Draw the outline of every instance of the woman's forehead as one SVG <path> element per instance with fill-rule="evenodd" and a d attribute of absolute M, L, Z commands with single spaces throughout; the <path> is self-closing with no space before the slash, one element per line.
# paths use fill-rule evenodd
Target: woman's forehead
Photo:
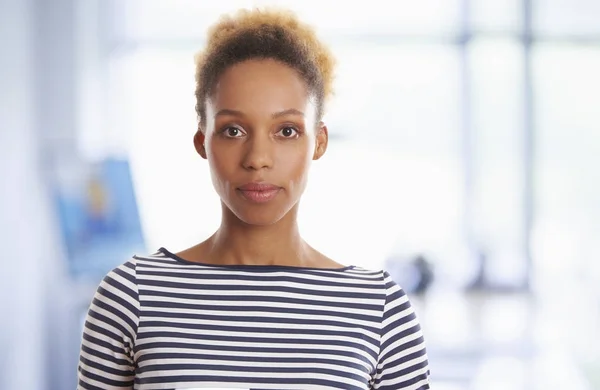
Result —
<path fill-rule="evenodd" d="M 208 117 L 215 116 L 219 111 L 226 110 L 241 112 L 261 112 L 266 115 L 275 115 L 292 110 L 308 115 L 314 110 L 314 99 L 311 99 L 305 82 L 294 69 L 275 61 L 263 60 L 254 60 L 232 66 L 221 75 L 215 87 L 214 92 L 208 102 L 207 109 L 211 111 L 211 115 L 207 111 Z"/>

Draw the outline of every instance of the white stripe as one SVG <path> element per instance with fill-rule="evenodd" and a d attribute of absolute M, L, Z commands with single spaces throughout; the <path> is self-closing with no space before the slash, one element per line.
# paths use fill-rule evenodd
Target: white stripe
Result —
<path fill-rule="evenodd" d="M 81 371 L 78 375 L 78 378 L 81 379 L 84 384 L 88 384 L 92 386 L 94 386 L 101 389 L 105 389 L 106 388 L 106 384 L 88 378 L 82 375 Z M 113 387 L 109 390 L 131 390 L 131 388 L 129 387 Z M 83 387 L 78 384 L 77 389 L 79 390 L 88 389 L 85 387 Z"/>
<path fill-rule="evenodd" d="M 178 264 L 178 267 L 162 271 L 171 273 L 199 275 L 226 275 L 233 280 L 237 277 L 247 277 L 258 276 L 273 279 L 273 278 L 288 277 L 310 281 L 317 281 L 333 283 L 342 285 L 345 284 L 353 284 L 374 285 L 380 283 L 381 277 L 366 278 L 364 274 L 358 274 L 351 278 L 340 278 L 339 271 L 332 273 L 328 273 L 321 270 L 311 271 L 310 273 L 289 271 L 285 270 L 258 273 L 252 270 L 245 270 L 234 268 L 217 268 L 213 267 L 191 268 L 184 265 Z M 149 272 L 161 272 L 160 268 L 143 268 L 138 260 L 138 271 Z M 152 265 L 152 263 L 146 263 L 144 264 Z"/>
<path fill-rule="evenodd" d="M 234 283 L 244 287 L 281 287 L 283 282 L 275 280 L 241 280 L 233 278 L 231 279 L 204 279 L 168 276 L 160 275 L 137 275 L 138 283 L 142 283 L 147 281 L 151 281 L 168 283 L 181 284 L 181 288 L 185 288 L 184 284 L 199 286 L 230 286 Z M 301 283 L 300 281 L 286 281 L 284 287 L 287 288 L 296 288 L 301 290 L 312 291 L 340 292 L 340 287 L 333 285 L 313 285 Z M 356 294 L 360 295 L 365 293 L 364 288 L 358 287 L 349 287 L 343 286 L 343 292 L 349 294 Z M 379 291 L 369 291 L 370 294 L 383 294 L 384 290 Z M 215 291 L 217 294 L 219 291 Z"/>
<path fill-rule="evenodd" d="M 261 359 L 268 358 L 303 358 L 310 359 L 315 357 L 314 354 L 291 352 L 280 353 L 268 352 L 233 351 L 227 351 L 211 350 L 209 354 L 225 359 L 228 357 L 238 357 L 255 358 L 257 362 L 261 362 Z M 351 355 L 328 355 L 325 359 L 365 366 L 370 371 L 373 367 L 373 365 L 369 366 L 361 359 L 354 357 Z M 151 351 L 154 353 L 162 354 L 181 353 L 202 353 L 202 351 L 191 351 L 189 350 L 183 351 L 179 348 L 170 348 L 156 348 Z M 136 361 L 137 360 L 149 351 L 138 351 L 136 355 Z"/>
<path fill-rule="evenodd" d="M 82 351 L 80 355 L 82 357 L 90 361 L 106 366 L 106 362 L 102 361 L 99 357 L 86 353 L 88 352 Z M 120 365 L 112 363 L 111 362 L 110 367 L 110 368 L 119 370 L 126 371 L 132 370 L 132 366 L 128 365 Z M 122 355 L 121 359 L 124 360 L 128 360 L 129 358 L 128 356 Z M 81 366 L 87 367 L 87 366 L 80 363 Z M 97 347 L 96 350 L 98 350 Z"/>
<path fill-rule="evenodd" d="M 183 339 L 175 337 L 152 337 L 137 340 L 137 344 L 140 348 L 147 344 L 159 342 L 166 343 L 181 343 L 185 341 L 189 342 L 189 347 L 184 350 L 187 352 L 196 351 L 195 345 L 200 344 L 219 347 L 236 347 L 245 352 L 243 348 L 257 348 L 274 349 L 278 351 L 273 354 L 289 355 L 296 356 L 297 350 L 304 350 L 306 351 L 327 349 L 327 350 L 353 353 L 357 352 L 356 348 L 337 345 L 328 345 L 328 346 L 313 344 L 297 344 L 293 343 L 279 344 L 265 344 L 257 345 L 256 341 L 251 341 L 247 342 L 239 341 L 207 340 Z M 372 360 L 370 355 L 365 354 L 365 358 Z"/>
<path fill-rule="evenodd" d="M 389 387 L 394 389 L 398 388 L 397 386 L 401 383 L 422 375 L 426 374 L 428 368 L 423 368 L 413 371 L 406 375 L 397 378 L 386 380 L 381 381 L 379 388 L 384 386 Z M 422 380 L 413 385 L 408 388 L 411 389 L 417 389 L 422 386 L 428 381 Z"/>
<path fill-rule="evenodd" d="M 310 331 L 322 331 L 345 332 L 350 331 L 359 333 L 377 340 L 380 336 L 372 332 L 361 327 L 343 327 L 319 324 L 317 325 L 312 324 L 268 323 L 238 322 L 234 323 L 227 321 L 202 319 L 204 320 L 184 318 L 153 318 L 152 321 L 161 321 L 167 323 L 192 325 L 191 324 L 229 327 L 233 326 L 240 329 L 261 327 L 259 328 L 267 329 L 275 327 L 279 329 L 305 329 L 310 332 L 306 333 L 311 335 Z M 167 328 L 178 332 L 181 328 L 177 327 L 169 327 Z M 164 327 L 156 327 L 160 329 Z"/>
<path fill-rule="evenodd" d="M 117 323 L 121 325 L 127 330 L 129 334 L 134 335 L 135 333 L 135 329 L 133 329 L 123 317 L 116 315 L 92 303 L 90 306 L 90 310 L 102 315 L 113 320 Z M 117 308 L 122 315 L 127 317 L 136 323 L 137 323 L 137 319 L 133 317 L 133 314 L 126 310 L 118 304 L 114 302 L 111 303 L 104 299 L 98 299 L 103 302 L 113 306 Z M 117 331 L 118 334 L 122 331 Z M 87 319 L 89 321 L 91 317 Z"/>
<path fill-rule="evenodd" d="M 232 296 L 253 296 L 258 298 L 263 297 L 275 297 L 308 300 L 315 302 L 332 303 L 378 305 L 383 309 L 383 304 L 382 299 L 349 297 L 337 297 L 318 295 L 309 295 L 299 292 L 291 292 L 279 291 L 275 292 L 259 291 L 250 288 L 242 290 L 240 285 L 240 290 L 219 290 L 201 289 L 203 290 L 188 289 L 181 287 L 167 287 L 148 285 L 144 285 L 141 289 L 141 300 L 145 300 L 149 297 L 156 297 L 151 292 L 161 292 L 173 294 L 180 294 L 182 293 L 190 295 L 214 295 L 223 297 Z M 229 284 L 240 284 L 234 281 Z M 181 299 L 173 297 L 174 300 Z"/>
<path fill-rule="evenodd" d="M 100 345 L 93 344 L 92 342 L 86 340 L 82 340 L 82 345 L 94 351 L 104 354 L 116 357 L 118 359 L 129 361 L 131 358 L 124 353 L 116 353 L 112 350 Z M 99 360 L 93 360 L 104 365 L 109 364 L 106 362 L 102 362 Z M 111 363 L 111 367 L 121 366 L 114 363 Z M 82 351 L 81 353 L 86 353 Z"/>
<path fill-rule="evenodd" d="M 175 364 L 198 365 L 215 365 L 239 367 L 241 369 L 237 372 L 253 372 L 252 368 L 257 367 L 263 368 L 269 366 L 263 362 L 257 361 L 252 362 L 246 361 L 234 361 L 215 357 L 215 359 L 208 360 L 202 359 L 192 359 L 170 358 L 156 359 L 146 360 L 140 363 L 138 367 L 145 367 L 158 364 Z M 343 367 L 342 369 L 339 365 L 325 364 L 301 363 L 286 363 L 278 362 L 276 365 L 277 368 L 302 368 L 310 370 L 315 368 L 332 370 L 333 371 L 340 371 L 341 369 L 354 375 L 363 377 L 366 379 L 370 379 L 369 375 L 363 371 L 353 368 Z"/>
<path fill-rule="evenodd" d="M 81 365 L 81 367 L 90 373 L 93 374 L 97 375 L 106 379 L 123 382 L 124 381 L 128 381 L 134 378 L 133 376 L 124 377 L 115 375 L 105 371 L 100 370 L 90 366 L 87 366 Z"/>
<path fill-rule="evenodd" d="M 293 313 L 279 313 L 260 311 L 254 311 L 250 310 L 246 311 L 237 311 L 234 313 L 215 310 L 188 309 L 170 308 L 148 308 L 148 310 L 154 311 L 162 313 L 197 315 L 211 315 L 218 316 L 231 315 L 235 314 L 236 317 L 261 317 L 261 319 L 270 319 L 274 320 L 279 319 L 284 319 L 288 320 L 292 319 L 318 321 L 342 321 L 357 326 L 373 326 L 373 321 L 361 320 L 352 318 L 348 318 L 337 316 L 333 313 L 329 315 L 301 314 Z M 143 319 L 150 320 L 150 319 L 155 320 L 160 319 L 165 321 L 169 321 L 169 319 L 165 317 L 161 317 L 160 314 L 157 316 L 147 316 Z"/>
<path fill-rule="evenodd" d="M 243 302 L 251 306 L 256 306 L 274 308 L 284 308 L 292 311 L 297 309 L 302 310 L 317 310 L 334 312 L 339 313 L 349 313 L 358 315 L 371 316 L 376 317 L 381 316 L 381 311 L 358 309 L 346 307 L 338 307 L 324 304 L 324 303 L 315 304 L 315 303 L 308 304 L 281 302 L 262 301 L 258 298 L 256 302 Z M 208 305 L 213 305 L 225 307 L 239 307 L 242 302 L 235 300 L 203 300 L 200 302 L 196 299 L 166 297 L 162 296 L 155 296 L 150 299 L 146 298 L 145 302 L 164 302 L 182 304 L 188 304 L 201 306 Z M 161 310 L 163 307 L 154 307 L 153 310 Z M 266 297 L 263 293 L 262 297 Z"/>
<path fill-rule="evenodd" d="M 388 340 L 396 336 L 406 330 L 409 329 L 414 326 L 418 325 L 418 320 L 415 318 L 411 319 L 413 320 L 403 323 L 405 322 L 397 322 L 401 324 L 396 327 L 393 327 L 389 332 L 382 336 L 381 340 L 381 344 L 385 344 Z M 405 317 L 401 317 L 399 318 L 403 318 Z"/>
<path fill-rule="evenodd" d="M 394 374 L 412 366 L 416 365 L 423 362 L 427 360 L 427 356 L 425 354 L 416 358 L 397 365 L 391 365 L 389 369 L 388 367 L 386 370 L 386 375 Z"/>
<path fill-rule="evenodd" d="M 239 372 L 215 370 L 199 372 L 195 370 L 169 370 L 168 372 L 164 372 L 167 378 L 171 376 L 186 375 L 211 375 L 216 376 L 220 375 L 229 378 L 272 378 L 289 379 L 290 375 L 289 373 L 279 373 L 275 372 L 271 373 L 265 372 Z M 361 386 L 362 384 L 356 380 L 343 377 L 317 373 L 307 373 L 302 375 L 295 374 L 298 381 L 302 381 L 304 379 L 318 379 L 342 383 L 353 386 Z M 152 376 L 147 373 L 142 373 L 137 375 L 139 379 L 145 379 Z"/>
<path fill-rule="evenodd" d="M 393 355 L 386 357 L 387 361 L 393 362 L 411 354 L 419 351 L 423 350 L 424 346 L 423 342 L 416 345 L 405 349 Z M 402 339 L 391 345 L 386 349 L 379 354 L 384 355 L 390 350 L 392 350 L 398 346 L 415 339 L 419 337 L 419 335 L 411 335 Z"/>
<path fill-rule="evenodd" d="M 337 335 L 338 336 L 312 334 L 310 333 L 304 335 L 295 333 L 291 334 L 256 332 L 234 332 L 198 329 L 200 330 L 189 329 L 158 327 L 144 327 L 144 334 L 152 332 L 165 332 L 163 331 L 175 332 L 190 336 L 200 336 L 204 335 L 209 336 L 237 337 L 252 338 L 260 338 L 265 339 L 265 342 L 269 342 L 269 339 L 305 340 L 313 340 L 330 341 L 334 339 L 337 341 L 344 341 L 365 346 L 374 352 L 378 350 L 377 346 L 370 343 L 362 339 L 353 337 Z"/>

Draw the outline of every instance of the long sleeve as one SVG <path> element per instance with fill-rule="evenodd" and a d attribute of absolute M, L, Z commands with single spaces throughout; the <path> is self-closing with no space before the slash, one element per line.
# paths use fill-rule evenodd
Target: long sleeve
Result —
<path fill-rule="evenodd" d="M 388 273 L 384 273 L 384 279 L 386 290 L 386 301 L 382 321 L 380 351 L 376 374 L 373 381 L 373 389 L 384 390 L 422 390 L 429 389 L 429 370 L 426 349 L 421 328 L 414 311 L 406 294 L 391 278 Z"/>
<path fill-rule="evenodd" d="M 136 271 L 134 262 L 130 261 L 116 268 L 105 276 L 97 290 L 90 306 L 85 323 L 82 340 L 78 370 L 78 389 L 83 390 L 129 389 L 133 389 L 135 372 L 134 349 L 139 318 L 139 309 L 138 290 L 136 282 Z"/>

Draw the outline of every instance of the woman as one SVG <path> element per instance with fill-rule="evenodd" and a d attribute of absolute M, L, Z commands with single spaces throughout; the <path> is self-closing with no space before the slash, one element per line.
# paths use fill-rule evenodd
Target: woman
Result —
<path fill-rule="evenodd" d="M 207 48 L 197 57 L 196 94 L 199 125 L 193 141 L 198 154 L 208 161 L 214 186 L 221 199 L 222 221 L 216 233 L 202 243 L 176 254 L 163 248 L 151 256 L 138 256 L 109 273 L 98 288 L 87 317 L 80 356 L 79 389 L 386 389 L 428 389 L 428 364 L 421 330 L 407 297 L 385 272 L 340 265 L 309 246 L 299 235 L 297 220 L 298 207 L 312 161 L 321 158 L 327 149 L 328 131 L 322 120 L 325 101 L 332 91 L 333 60 L 328 50 L 317 39 L 314 32 L 289 13 L 254 10 L 224 18 L 210 30 Z"/>

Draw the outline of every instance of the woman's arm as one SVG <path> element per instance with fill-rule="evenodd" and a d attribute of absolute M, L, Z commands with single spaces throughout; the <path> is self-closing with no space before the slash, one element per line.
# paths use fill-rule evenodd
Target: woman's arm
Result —
<path fill-rule="evenodd" d="M 135 373 L 134 348 L 139 317 L 139 309 L 138 292 L 135 274 L 135 265 L 132 261 L 124 264 L 110 272 L 103 280 L 98 288 L 88 311 L 83 333 L 78 370 L 78 389 L 94 390 L 99 389 L 133 389 Z"/>
<path fill-rule="evenodd" d="M 384 276 L 386 285 L 386 300 L 383 317 L 379 358 L 376 374 L 373 383 L 373 389 L 382 390 L 424 390 L 429 389 L 429 369 L 426 350 L 422 332 L 414 311 L 406 294 L 391 278 L 386 272 Z"/>

